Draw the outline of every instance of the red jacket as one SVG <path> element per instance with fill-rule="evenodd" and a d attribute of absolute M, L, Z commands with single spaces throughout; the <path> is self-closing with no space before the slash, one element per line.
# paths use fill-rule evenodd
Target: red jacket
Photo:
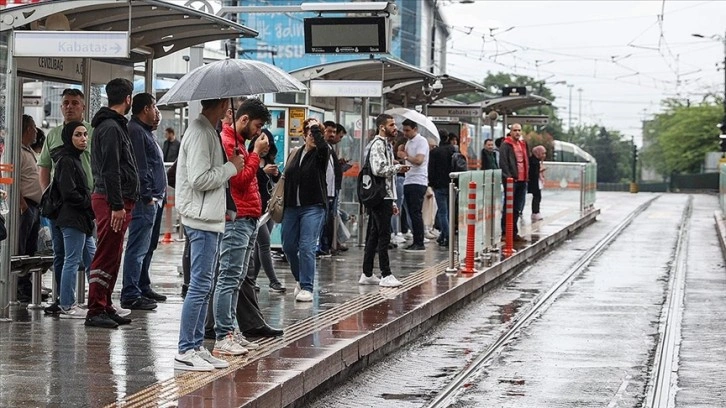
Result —
<path fill-rule="evenodd" d="M 257 169 L 259 168 L 260 158 L 255 152 L 249 153 L 245 147 L 243 138 L 238 135 L 239 152 L 244 158 L 244 166 L 242 170 L 230 179 L 231 194 L 237 208 L 237 218 L 248 217 L 258 218 L 262 215 L 261 202 L 261 198 L 258 187 L 257 176 Z M 233 155 L 235 145 L 234 132 L 233 128 L 229 124 L 224 124 L 221 135 L 225 151 L 228 157 Z"/>

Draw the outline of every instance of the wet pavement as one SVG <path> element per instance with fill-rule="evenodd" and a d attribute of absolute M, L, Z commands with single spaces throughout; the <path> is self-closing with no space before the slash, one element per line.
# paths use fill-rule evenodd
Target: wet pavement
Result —
<path fill-rule="evenodd" d="M 101 406 L 117 402 L 131 406 L 284 406 L 295 401 L 305 403 L 304 395 L 322 390 L 318 386 L 336 377 L 340 379 L 395 350 L 399 345 L 416 338 L 437 322 L 441 311 L 478 290 L 478 285 L 517 265 L 514 258 L 520 257 L 521 262 L 541 257 L 541 251 L 568 237 L 568 232 L 579 219 L 575 201 L 546 195 L 543 202 L 547 219 L 533 236 L 535 242 L 506 262 L 498 264 L 488 272 L 469 277 L 444 274 L 446 252 L 431 246 L 424 256 L 393 249 L 391 257 L 395 273 L 405 284 L 400 290 L 357 286 L 363 249 L 353 248 L 341 257 L 320 260 L 315 303 L 301 305 L 294 302 L 291 293 L 281 295 L 268 293 L 262 276 L 260 302 L 269 324 L 286 329 L 284 338 L 261 341 L 262 348 L 246 357 L 230 359 L 231 368 L 210 373 L 174 373 L 172 361 L 176 348 L 181 301 L 179 296 L 181 280 L 177 273 L 182 244 L 162 245 L 154 261 L 152 272 L 155 289 L 171 298 L 154 312 L 133 312 L 134 324 L 111 331 L 84 327 L 82 321 L 71 321 L 43 316 L 41 312 L 13 306 L 11 312 L 14 322 L 0 324 L 0 406 Z M 486 316 L 500 314 L 489 319 L 491 325 L 506 323 L 528 299 L 518 297 L 493 308 Z M 609 208 L 626 198 L 647 197 L 621 194 L 599 196 L 598 205 Z M 284 264 L 276 263 L 278 274 L 290 290 L 294 283 Z M 396 391 L 387 395 L 390 407 L 405 399 Z M 425 383 L 427 376 L 410 374 Z M 537 288 L 525 296 L 536 297 Z M 453 363 L 458 353 L 449 353 Z"/>
<path fill-rule="evenodd" d="M 451 407 L 595 407 L 642 407 L 646 392 L 653 380 L 652 366 L 674 247 L 682 212 L 688 199 L 687 195 L 664 195 L 657 200 L 597 259 L 573 282 L 561 296 L 513 339 L 466 384 Z M 490 345 L 541 296 L 578 257 L 588 250 L 631 210 L 653 196 L 640 194 L 625 201 L 611 201 L 608 194 L 599 194 L 598 206 L 602 211 L 599 221 L 455 314 L 417 340 L 317 399 L 310 407 L 423 407 L 465 367 Z M 724 363 L 723 318 L 726 307 L 726 268 L 714 228 L 713 213 L 718 201 L 713 196 L 695 195 L 691 221 L 683 328 L 676 385 L 672 387 L 677 407 L 722 407 L 726 393 L 726 369 Z"/>

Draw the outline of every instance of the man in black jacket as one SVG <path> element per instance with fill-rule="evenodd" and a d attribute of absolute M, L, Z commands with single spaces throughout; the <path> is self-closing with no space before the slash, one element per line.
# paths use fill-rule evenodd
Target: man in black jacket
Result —
<path fill-rule="evenodd" d="M 429 185 L 434 191 L 437 207 L 436 220 L 440 230 L 440 234 L 437 240 L 439 246 L 448 247 L 449 239 L 449 210 L 448 206 L 449 200 L 449 185 L 450 179 L 449 174 L 453 171 L 452 160 L 454 153 L 458 151 L 457 147 L 450 142 L 455 139 L 448 138 L 442 139 L 439 146 L 431 150 L 428 165 Z"/>
<path fill-rule="evenodd" d="M 88 311 L 85 325 L 90 326 L 114 328 L 121 324 L 128 324 L 132 320 L 118 315 L 110 300 L 120 267 L 125 232 L 131 219 L 131 213 L 135 204 L 139 197 L 139 180 L 133 150 L 128 131 L 126 115 L 130 111 L 133 85 L 128 79 L 117 78 L 110 81 L 106 86 L 109 107 L 102 107 L 93 118 L 94 138 L 91 155 L 92 171 L 94 179 L 94 191 L 92 195 L 92 205 L 96 218 L 98 233 L 97 250 L 92 262 L 89 283 Z"/>

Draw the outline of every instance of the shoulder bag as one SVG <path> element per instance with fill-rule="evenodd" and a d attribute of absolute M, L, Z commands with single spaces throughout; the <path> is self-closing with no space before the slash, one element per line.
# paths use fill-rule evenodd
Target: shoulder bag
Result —
<path fill-rule="evenodd" d="M 281 223 L 283 218 L 284 206 L 285 176 L 283 173 L 272 190 L 266 211 L 270 214 L 270 218 L 276 223 Z M 296 156 L 300 147 L 292 150 L 286 162 L 286 167 L 290 165 L 291 160 Z"/>

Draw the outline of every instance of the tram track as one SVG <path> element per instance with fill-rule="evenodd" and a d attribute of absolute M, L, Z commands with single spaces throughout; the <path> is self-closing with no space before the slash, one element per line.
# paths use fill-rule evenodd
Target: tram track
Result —
<path fill-rule="evenodd" d="M 609 232 L 576 261 L 548 291 L 526 312 L 497 338 L 489 347 L 473 360 L 461 371 L 440 391 L 434 397 L 425 407 L 431 408 L 446 407 L 450 406 L 458 394 L 465 390 L 473 377 L 483 367 L 496 355 L 525 327 L 556 300 L 578 276 L 584 272 L 590 264 L 602 254 L 623 232 L 638 216 L 647 210 L 658 197 L 654 197 L 639 206 Z M 684 212 L 684 217 L 681 221 L 681 232 L 687 229 L 682 227 L 689 212 Z M 678 247 L 682 245 L 680 236 Z M 660 354 L 668 355 L 667 351 Z M 690 206 L 690 199 L 687 211 Z"/>
<path fill-rule="evenodd" d="M 653 408 L 667 408 L 675 405 L 675 395 L 677 376 L 677 369 L 685 293 L 689 234 L 690 230 L 689 226 L 693 210 L 693 197 L 689 197 L 688 202 L 682 216 L 677 240 L 671 265 L 668 294 L 661 313 L 661 321 L 659 329 L 659 339 L 656 349 L 651 379 L 648 383 L 645 406 Z"/>

